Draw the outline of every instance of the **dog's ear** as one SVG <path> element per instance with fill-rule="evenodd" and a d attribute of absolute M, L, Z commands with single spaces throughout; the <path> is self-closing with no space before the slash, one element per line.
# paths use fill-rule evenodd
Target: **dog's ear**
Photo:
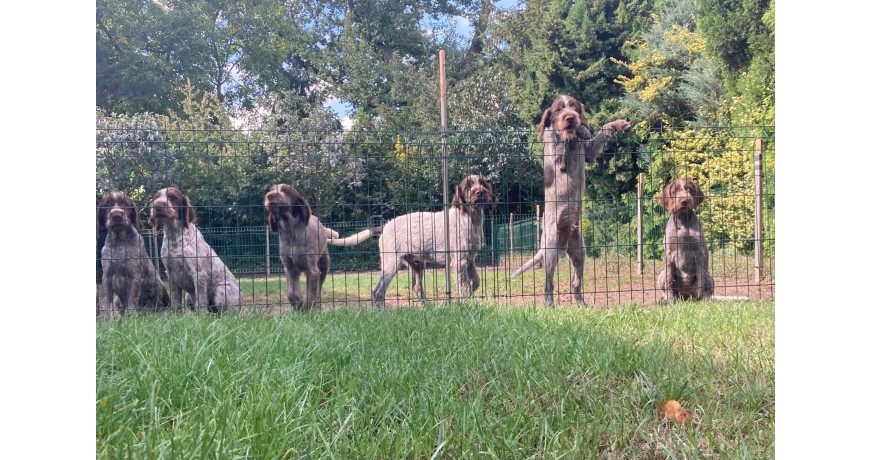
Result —
<path fill-rule="evenodd" d="M 489 203 L 487 207 L 493 212 L 496 208 L 498 200 L 494 192 L 492 185 L 486 178 L 481 176 L 479 179 L 481 185 L 487 189 L 489 196 Z"/>
<path fill-rule="evenodd" d="M 196 218 L 196 214 L 191 202 L 187 196 L 181 193 L 181 205 L 179 211 L 179 217 L 183 222 L 185 228 L 189 228 L 189 225 L 194 222 Z"/>
<path fill-rule="evenodd" d="M 537 127 L 538 139 L 541 140 L 543 139 L 543 133 L 546 128 L 550 126 L 551 122 L 550 117 L 551 119 L 551 108 L 547 108 L 544 112 L 540 121 Z"/>
<path fill-rule="evenodd" d="M 106 225 L 105 224 L 108 211 L 107 202 L 109 196 L 105 195 L 97 204 L 97 236 L 99 236 L 100 231 L 106 229 Z"/>
<path fill-rule="evenodd" d="M 280 225 L 280 220 L 278 216 L 270 210 L 268 212 L 268 226 L 269 230 L 273 233 L 277 233 L 279 229 Z"/>
<path fill-rule="evenodd" d="M 705 198 L 704 194 L 699 186 L 693 181 L 687 179 L 687 183 L 688 183 L 692 189 L 692 194 L 695 199 L 695 204 L 696 208 L 702 204 Z"/>
<path fill-rule="evenodd" d="M 297 195 L 291 205 L 291 215 L 298 219 L 302 222 L 307 224 L 310 217 L 312 213 L 310 207 L 303 197 Z"/>
<path fill-rule="evenodd" d="M 127 213 L 132 226 L 137 229 L 140 229 L 141 227 L 139 216 L 139 211 L 138 209 L 130 198 L 125 196 L 126 199 L 124 204 L 125 210 Z"/>
<path fill-rule="evenodd" d="M 671 210 L 671 204 L 673 195 L 673 191 L 674 183 L 670 181 L 664 188 L 658 199 L 659 204 L 665 208 L 669 213 Z"/>
<path fill-rule="evenodd" d="M 453 199 L 451 204 L 460 208 L 464 207 L 467 203 L 466 197 L 468 190 L 470 186 L 468 177 L 465 177 L 456 188 Z"/>

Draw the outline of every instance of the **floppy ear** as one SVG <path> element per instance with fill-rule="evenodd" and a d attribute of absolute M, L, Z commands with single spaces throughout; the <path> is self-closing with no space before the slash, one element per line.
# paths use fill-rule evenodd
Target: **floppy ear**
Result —
<path fill-rule="evenodd" d="M 126 206 L 128 206 L 126 210 L 127 213 L 132 226 L 137 229 L 141 228 L 140 223 L 139 214 L 139 210 L 132 201 L 129 197 L 127 200 Z"/>
<path fill-rule="evenodd" d="M 693 194 L 695 198 L 696 207 L 700 206 L 700 204 L 705 200 L 705 196 L 700 187 L 692 180 L 688 181 L 691 185 L 693 189 Z"/>
<path fill-rule="evenodd" d="M 302 197 L 296 197 L 296 198 L 291 207 L 291 215 L 302 221 L 303 223 L 307 223 L 312 213 L 308 204 Z"/>
<path fill-rule="evenodd" d="M 268 226 L 269 230 L 273 233 L 277 233 L 279 229 L 280 224 L 279 220 L 280 220 L 278 216 L 270 210 L 268 212 Z"/>
<path fill-rule="evenodd" d="M 544 112 L 542 116 L 541 120 L 537 127 L 538 139 L 541 140 L 545 129 L 550 126 L 551 109 L 547 108 Z"/>
<path fill-rule="evenodd" d="M 659 197 L 658 202 L 662 206 L 670 212 L 671 210 L 671 198 L 673 194 L 672 188 L 674 184 L 671 182 L 666 185 L 663 190 Z"/>
<path fill-rule="evenodd" d="M 490 199 L 491 200 L 488 207 L 491 210 L 495 210 L 497 205 L 498 199 L 495 194 L 492 186 L 490 182 L 484 177 L 480 177 L 480 181 L 481 185 L 485 187 L 489 193 Z"/>
<path fill-rule="evenodd" d="M 105 197 L 97 203 L 97 237 L 100 231 L 106 228 L 105 223 L 108 209 L 105 205 L 106 198 Z"/>
<path fill-rule="evenodd" d="M 188 197 L 182 194 L 182 202 L 181 206 L 179 210 L 179 218 L 183 219 L 185 228 L 189 228 L 189 224 L 194 222 L 196 218 L 196 214 L 194 208 L 191 203 Z"/>
<path fill-rule="evenodd" d="M 466 196 L 468 187 L 468 178 L 464 178 L 456 188 L 453 199 L 451 204 L 455 206 L 462 207 L 467 203 Z"/>

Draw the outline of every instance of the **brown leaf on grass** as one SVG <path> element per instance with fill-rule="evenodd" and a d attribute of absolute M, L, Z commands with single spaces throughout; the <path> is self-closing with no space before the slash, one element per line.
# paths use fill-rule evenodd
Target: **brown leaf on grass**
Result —
<path fill-rule="evenodd" d="M 675 400 L 669 400 L 659 405 L 658 411 L 660 416 L 676 422 L 682 424 L 691 418 L 691 414 L 687 409 L 683 408 L 679 402 Z"/>

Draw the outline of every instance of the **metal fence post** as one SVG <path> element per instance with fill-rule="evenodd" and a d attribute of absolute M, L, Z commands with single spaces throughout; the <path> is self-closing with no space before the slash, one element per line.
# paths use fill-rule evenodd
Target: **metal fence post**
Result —
<path fill-rule="evenodd" d="M 639 275 L 643 273 L 644 264 L 643 263 L 643 175 L 642 173 L 638 175 L 637 194 L 637 272 Z"/>
<path fill-rule="evenodd" d="M 762 160 L 762 142 L 761 138 L 756 138 L 755 143 L 754 165 L 755 169 L 754 179 L 755 185 L 755 277 L 756 284 L 761 284 L 763 265 L 763 243 L 762 239 L 763 233 L 763 208 L 762 195 L 763 191 L 762 184 L 763 179 Z"/>
<path fill-rule="evenodd" d="M 441 49 L 439 53 L 440 104 L 441 118 L 442 175 L 443 179 L 444 228 L 445 254 L 445 284 L 446 290 L 445 294 L 449 305 L 451 296 L 451 278 L 450 274 L 451 266 L 449 228 L 449 207 L 448 160 L 447 135 L 447 110 L 446 83 L 445 50 Z"/>

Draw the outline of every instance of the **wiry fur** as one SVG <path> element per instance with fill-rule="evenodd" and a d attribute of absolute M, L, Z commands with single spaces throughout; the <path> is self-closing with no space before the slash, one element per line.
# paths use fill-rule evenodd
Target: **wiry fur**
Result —
<path fill-rule="evenodd" d="M 678 178 L 665 186 L 659 198 L 659 203 L 668 210 L 669 214 L 664 237 L 664 269 L 658 274 L 657 283 L 662 292 L 662 301 L 708 299 L 713 296 L 714 282 L 709 270 L 709 256 L 700 220 L 697 214 L 697 209 L 704 200 L 705 196 L 695 182 L 685 178 Z"/>
<path fill-rule="evenodd" d="M 207 307 L 210 312 L 222 312 L 228 307 L 241 305 L 241 290 L 237 279 L 205 240 L 202 234 L 195 225 L 196 213 L 188 197 L 175 187 L 169 187 L 157 191 L 151 202 L 150 221 L 155 228 L 162 228 L 164 232 L 161 256 L 170 283 L 171 303 L 173 308 L 180 309 L 182 305 L 182 292 L 189 294 L 194 307 Z"/>
<path fill-rule="evenodd" d="M 338 238 L 338 233 L 323 226 L 317 217 L 313 215 L 309 205 L 296 189 L 286 184 L 279 184 L 271 187 L 265 196 L 264 205 L 268 214 L 268 225 L 271 232 L 278 234 L 280 259 L 283 265 L 288 288 L 287 297 L 291 305 L 296 309 L 310 310 L 313 306 L 319 307 L 321 303 L 322 287 L 328 273 L 330 261 L 327 245 L 327 238 Z M 299 280 L 302 273 L 306 274 L 307 286 L 306 298 L 303 305 Z"/>
<path fill-rule="evenodd" d="M 163 309 L 169 305 L 169 295 L 146 251 L 144 241 L 138 230 L 140 226 L 138 210 L 131 199 L 122 192 L 112 192 L 104 195 L 97 208 L 97 232 L 108 230 L 104 245 L 101 251 L 102 277 L 102 293 L 99 307 L 99 311 L 107 311 L 115 304 L 122 313 L 128 308 L 141 309 Z"/>
<path fill-rule="evenodd" d="M 539 137 L 544 143 L 544 180 L 545 202 L 539 250 L 533 257 L 511 275 L 511 279 L 516 278 L 543 261 L 545 271 L 544 300 L 546 305 L 553 306 L 554 274 L 560 252 L 566 251 L 574 268 L 571 284 L 571 290 L 577 303 L 583 304 L 582 280 L 586 253 L 581 228 L 582 200 L 585 189 L 585 163 L 594 162 L 614 133 L 626 133 L 632 125 L 624 120 L 618 119 L 604 125 L 593 138 L 583 113 L 584 107 L 573 97 L 560 95 L 544 113 L 538 127 Z"/>
<path fill-rule="evenodd" d="M 490 184 L 483 176 L 469 174 L 457 187 L 449 210 L 436 212 L 417 212 L 403 215 L 389 221 L 382 227 L 363 231 L 340 240 L 330 240 L 329 244 L 340 246 L 352 246 L 380 233 L 381 278 L 372 292 L 373 299 L 382 310 L 386 308 L 386 291 L 391 281 L 403 266 L 409 266 L 412 272 L 412 281 L 416 294 L 422 299 L 426 299 L 423 282 L 425 263 L 446 264 L 447 248 L 444 239 L 444 212 L 448 215 L 450 241 L 449 250 L 452 273 L 458 285 L 461 297 L 469 297 L 479 288 L 480 281 L 475 262 L 476 255 L 484 243 L 482 226 L 485 209 L 495 207 L 496 198 Z"/>

